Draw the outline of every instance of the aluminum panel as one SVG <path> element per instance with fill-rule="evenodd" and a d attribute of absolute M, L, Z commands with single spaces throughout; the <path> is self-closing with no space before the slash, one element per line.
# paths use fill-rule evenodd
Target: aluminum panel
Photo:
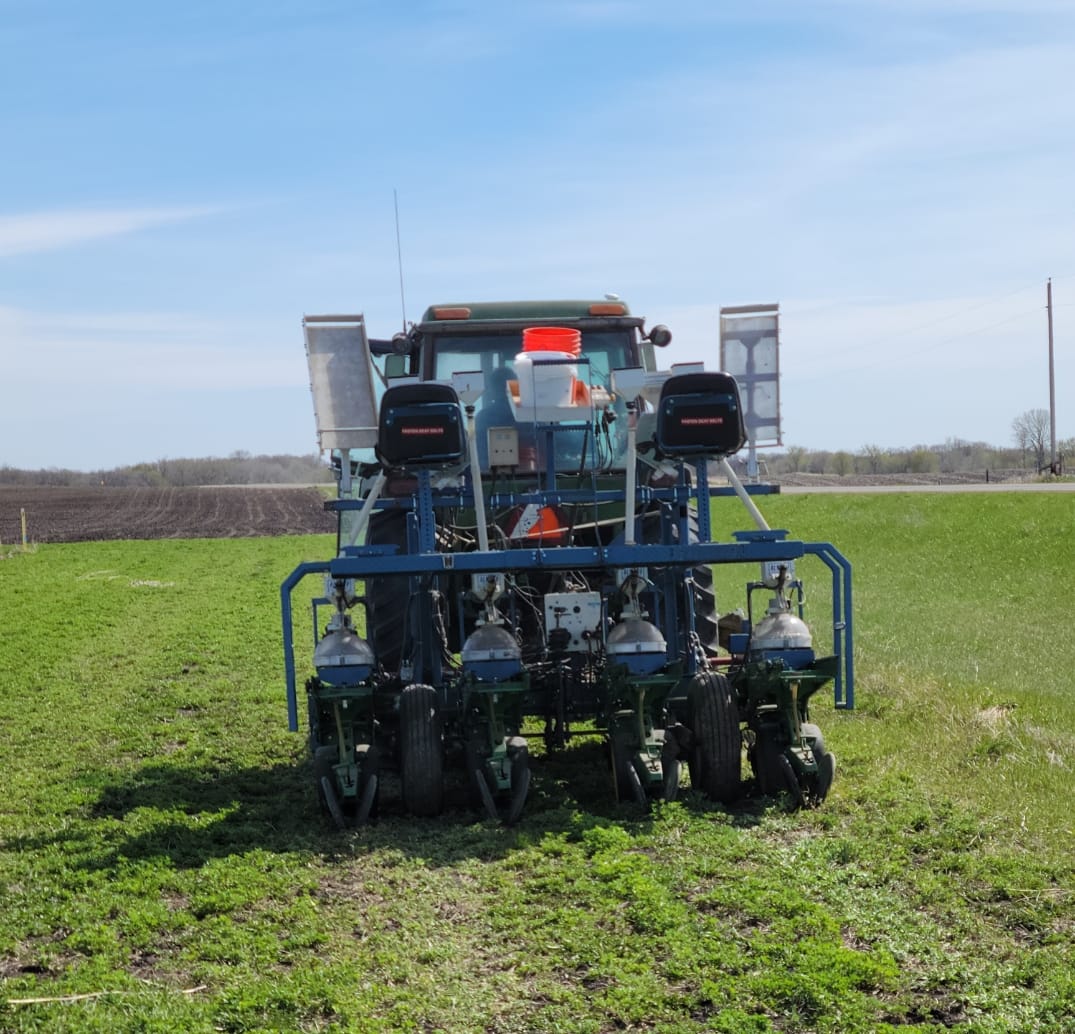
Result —
<path fill-rule="evenodd" d="M 739 387 L 748 435 L 752 446 L 782 445 L 779 388 L 779 316 L 775 312 L 747 315 L 726 315 L 730 312 L 747 313 L 758 311 L 753 306 L 721 309 L 721 369 L 734 376 Z"/>
<path fill-rule="evenodd" d="M 364 320 L 358 315 L 346 323 L 319 322 L 330 318 L 306 317 L 303 325 L 318 439 L 321 450 L 371 448 L 376 444 L 378 432 L 377 406 L 374 375 L 370 358 Z"/>

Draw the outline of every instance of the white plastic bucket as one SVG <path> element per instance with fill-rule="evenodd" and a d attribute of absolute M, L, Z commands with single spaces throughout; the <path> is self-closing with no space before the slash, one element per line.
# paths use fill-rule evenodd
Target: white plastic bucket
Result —
<path fill-rule="evenodd" d="M 578 373 L 577 363 L 570 361 L 577 357 L 569 353 L 553 351 L 523 351 L 515 357 L 514 368 L 519 387 L 519 408 L 525 413 L 526 408 L 569 407 L 573 405 L 574 386 Z"/>

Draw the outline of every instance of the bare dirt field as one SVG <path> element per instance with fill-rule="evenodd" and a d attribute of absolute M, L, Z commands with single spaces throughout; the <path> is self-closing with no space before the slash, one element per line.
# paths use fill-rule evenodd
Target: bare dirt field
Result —
<path fill-rule="evenodd" d="M 0 544 L 9 545 L 21 541 L 21 511 L 25 509 L 28 542 L 52 543 L 132 539 L 248 537 L 335 532 L 335 517 L 323 510 L 323 495 L 314 487 L 272 486 L 156 488 L 76 488 L 33 486 L 0 486 Z"/>
<path fill-rule="evenodd" d="M 52 543 L 132 539 L 246 537 L 335 532 L 335 517 L 323 509 L 324 496 L 317 488 L 273 485 L 166 488 L 78 488 L 35 486 L 0 486 L 0 547 L 21 541 L 20 511 L 25 509 L 29 542 Z M 774 479 L 783 493 L 820 492 L 958 491 L 1020 490 L 1075 491 L 1075 482 L 1002 481 L 954 475 L 864 475 L 843 477 L 797 474 Z"/>

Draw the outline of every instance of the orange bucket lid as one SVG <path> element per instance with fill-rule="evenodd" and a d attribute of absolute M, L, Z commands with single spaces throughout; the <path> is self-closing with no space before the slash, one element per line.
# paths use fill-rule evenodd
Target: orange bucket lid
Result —
<path fill-rule="evenodd" d="M 560 352 L 573 356 L 581 355 L 581 332 L 577 329 L 571 328 L 542 326 L 523 329 L 523 352 L 551 351 Z"/>

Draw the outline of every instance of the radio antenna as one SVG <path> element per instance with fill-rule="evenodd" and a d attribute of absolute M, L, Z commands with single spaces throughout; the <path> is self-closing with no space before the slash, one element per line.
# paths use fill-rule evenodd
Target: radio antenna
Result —
<path fill-rule="evenodd" d="M 397 257 L 399 273 L 402 318 L 403 324 L 402 329 L 405 334 L 407 327 L 402 258 L 399 215 L 398 198 L 398 193 L 394 187 L 393 193 L 395 214 L 395 223 L 397 243 Z"/>

